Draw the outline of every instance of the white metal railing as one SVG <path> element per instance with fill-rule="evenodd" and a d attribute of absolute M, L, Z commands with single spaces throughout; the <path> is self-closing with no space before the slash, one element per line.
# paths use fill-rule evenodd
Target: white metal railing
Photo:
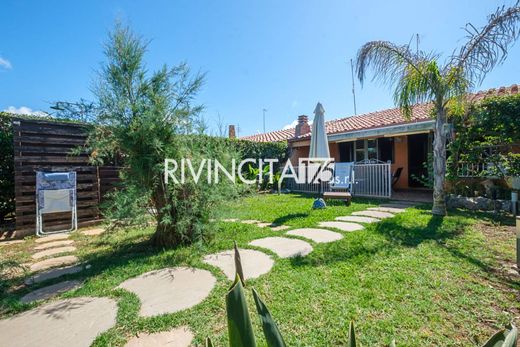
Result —
<path fill-rule="evenodd" d="M 493 176 L 488 174 L 493 167 L 493 163 L 487 163 L 483 162 L 479 163 L 463 162 L 458 162 L 457 165 L 457 176 L 462 178 L 481 177 Z"/>
<path fill-rule="evenodd" d="M 376 197 L 383 198 L 390 198 L 392 193 L 392 176 L 390 163 L 374 162 L 359 162 L 354 164 L 353 169 L 353 183 L 351 192 L 353 196 Z M 293 179 L 287 179 L 285 183 L 288 189 L 295 192 L 312 193 L 320 193 L 320 183 L 298 183 Z M 330 182 L 321 182 L 321 192 L 326 192 L 331 191 Z M 298 166 L 294 167 L 296 172 L 300 172 Z"/>

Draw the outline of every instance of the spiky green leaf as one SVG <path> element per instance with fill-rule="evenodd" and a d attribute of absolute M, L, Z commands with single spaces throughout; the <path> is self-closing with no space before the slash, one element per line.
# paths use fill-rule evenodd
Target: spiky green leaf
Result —
<path fill-rule="evenodd" d="M 252 289 L 257 311 L 261 319 L 264 335 L 266 339 L 267 345 L 270 347 L 285 347 L 286 345 L 282 336 L 276 323 L 273 319 L 267 307 L 261 299 L 255 289 Z"/>
<path fill-rule="evenodd" d="M 242 267 L 240 254 L 237 247 L 236 240 L 234 243 L 234 258 L 235 264 L 236 274 L 238 274 L 242 283 L 242 284 L 245 288 L 245 280 Z"/>
<path fill-rule="evenodd" d="M 357 347 L 355 334 L 355 329 L 353 321 L 350 322 L 349 331 L 349 338 L 347 346 L 350 347 Z"/>
<path fill-rule="evenodd" d="M 255 347 L 256 345 L 254 334 L 249 314 L 242 284 L 239 276 L 237 273 L 233 284 L 226 296 L 226 304 L 228 325 L 229 341 L 231 347 Z"/>
<path fill-rule="evenodd" d="M 501 330 L 495 333 L 482 347 L 516 347 L 516 344 L 518 336 L 518 332 L 517 328 L 513 325 L 509 325 L 506 329 Z"/>
<path fill-rule="evenodd" d="M 208 338 L 210 337 L 206 338 L 205 345 L 205 347 L 213 347 L 213 344 L 210 338 Z"/>

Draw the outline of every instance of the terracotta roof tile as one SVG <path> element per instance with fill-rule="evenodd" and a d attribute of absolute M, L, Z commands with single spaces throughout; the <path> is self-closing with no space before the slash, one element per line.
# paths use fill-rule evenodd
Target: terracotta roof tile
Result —
<path fill-rule="evenodd" d="M 401 124 L 419 122 L 430 120 L 429 112 L 431 108 L 431 104 L 418 104 L 413 107 L 413 111 L 410 119 L 406 119 L 399 108 L 395 108 L 332 120 L 326 122 L 326 128 L 327 134 L 332 134 L 397 125 Z M 276 142 L 289 140 L 294 141 L 302 140 L 310 137 L 310 132 L 295 138 L 295 127 L 290 129 L 274 131 L 265 133 L 241 137 L 241 139 L 259 142 Z M 518 85 L 515 84 L 508 87 L 501 87 L 497 89 L 491 89 L 470 94 L 469 99 L 474 102 L 483 100 L 484 98 L 492 96 L 499 96 L 515 94 L 519 93 Z"/>

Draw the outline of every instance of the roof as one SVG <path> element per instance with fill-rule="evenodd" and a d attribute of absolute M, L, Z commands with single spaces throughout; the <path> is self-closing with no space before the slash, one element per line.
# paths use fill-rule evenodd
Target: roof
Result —
<path fill-rule="evenodd" d="M 409 119 L 405 118 L 400 109 L 396 108 L 389 109 L 358 115 L 332 120 L 326 122 L 326 131 L 328 135 L 368 129 L 381 128 L 395 125 L 415 123 L 431 120 L 429 113 L 431 109 L 431 104 L 418 104 L 413 107 L 412 115 Z M 241 137 L 241 139 L 257 142 L 268 142 L 293 141 L 304 140 L 310 137 L 310 132 L 295 138 L 295 127 L 289 129 L 279 130 L 270 132 Z M 501 96 L 519 94 L 519 86 L 515 84 L 508 87 L 503 87 L 481 91 L 470 95 L 469 99 L 474 102 L 480 101 L 488 97 L 495 96 Z"/>

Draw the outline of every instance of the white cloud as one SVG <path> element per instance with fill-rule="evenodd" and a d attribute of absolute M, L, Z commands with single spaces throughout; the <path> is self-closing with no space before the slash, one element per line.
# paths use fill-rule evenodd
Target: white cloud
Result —
<path fill-rule="evenodd" d="M 298 123 L 298 120 L 295 120 L 289 124 L 285 125 L 282 129 L 283 130 L 289 130 L 287 129 L 295 128 Z M 307 123 L 310 125 L 312 125 L 313 120 L 312 122 L 312 120 Z"/>
<path fill-rule="evenodd" d="M 3 112 L 7 112 L 13 114 L 29 115 L 36 116 L 45 116 L 48 114 L 42 111 L 33 111 L 31 108 L 24 106 L 17 108 L 13 106 L 9 106 L 8 108 L 3 110 Z"/>
<path fill-rule="evenodd" d="M 282 129 L 283 130 L 287 130 L 295 127 L 298 123 L 298 122 L 299 121 L 295 120 L 289 124 L 285 125 Z"/>
<path fill-rule="evenodd" d="M 0 58 L 0 67 L 2 67 L 6 69 L 11 69 L 12 67 L 12 66 L 9 60 L 5 59 L 1 57 Z"/>

